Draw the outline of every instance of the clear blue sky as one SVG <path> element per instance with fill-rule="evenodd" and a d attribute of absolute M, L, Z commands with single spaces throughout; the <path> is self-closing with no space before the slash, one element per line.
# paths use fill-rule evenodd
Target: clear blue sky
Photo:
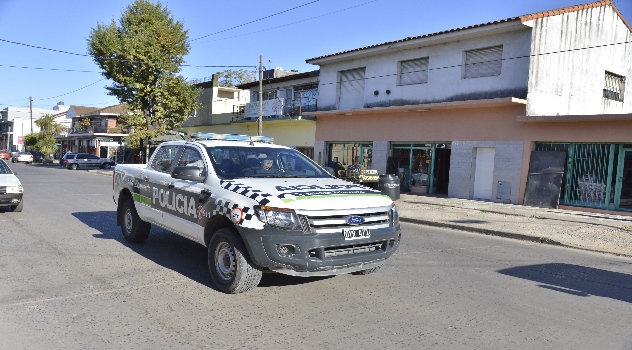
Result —
<path fill-rule="evenodd" d="M 192 1 L 173 0 L 160 2 L 170 10 L 173 17 L 183 22 L 191 40 L 191 50 L 185 62 L 193 66 L 258 66 L 260 54 L 264 59 L 264 66 L 298 70 L 303 73 L 320 67 L 304 63 L 306 59 L 394 40 L 503 19 L 531 13 L 590 2 L 589 0 L 463 0 L 441 1 L 415 0 L 356 0 Z M 0 109 L 10 106 L 20 107 L 29 105 L 29 95 L 33 98 L 33 107 L 51 109 L 59 100 L 68 105 L 103 107 L 119 103 L 114 97 L 107 95 L 104 86 L 109 85 L 91 58 L 24 46 L 0 41 Z M 85 1 L 75 0 L 40 1 L 18 0 L 0 0 L 0 39 L 40 47 L 83 55 L 87 54 L 86 40 L 98 22 L 105 23 L 119 19 L 122 11 L 130 4 L 130 0 Z M 188 79 L 202 78 L 225 69 L 221 67 L 183 67 L 181 74 Z M 628 22 L 632 24 L 632 0 L 614 0 L 615 4 Z"/>

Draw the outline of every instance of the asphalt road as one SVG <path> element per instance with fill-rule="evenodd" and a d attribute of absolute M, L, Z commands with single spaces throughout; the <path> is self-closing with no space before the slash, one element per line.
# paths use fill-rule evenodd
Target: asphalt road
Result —
<path fill-rule="evenodd" d="M 11 164 L 26 189 L 23 213 L 0 212 L 0 349 L 404 349 L 632 349 L 632 259 L 611 256 L 403 223 L 404 239 L 399 250 L 379 273 L 367 276 L 344 275 L 325 278 L 302 278 L 266 273 L 259 287 L 245 294 L 227 295 L 215 290 L 206 266 L 206 248 L 160 229 L 152 228 L 151 238 L 139 246 L 125 243 L 115 222 L 115 208 L 111 194 L 111 178 L 82 171 L 69 171 L 60 167 Z"/>

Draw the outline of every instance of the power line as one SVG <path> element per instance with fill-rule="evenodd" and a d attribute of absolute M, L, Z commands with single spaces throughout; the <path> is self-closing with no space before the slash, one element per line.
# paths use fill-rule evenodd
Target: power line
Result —
<path fill-rule="evenodd" d="M 298 24 L 334 14 L 348 10 L 375 2 L 380 0 L 372 0 L 364 3 L 346 8 L 340 10 L 327 13 L 317 16 L 286 24 L 274 27 L 252 32 L 234 36 L 218 39 L 201 42 L 197 43 L 199 44 L 207 42 L 219 41 L 224 40 L 245 36 L 281 28 L 296 24 Z"/>
<path fill-rule="evenodd" d="M 101 81 L 105 80 L 105 78 L 104 78 L 95 82 L 70 92 L 55 96 L 46 98 L 35 99 L 38 101 L 52 99 L 67 95 L 79 91 L 88 87 L 96 84 Z"/>
<path fill-rule="evenodd" d="M 288 12 L 320 1 L 321 0 L 315 0 L 308 3 L 292 8 L 273 14 L 242 24 L 223 30 L 194 39 L 191 40 L 191 42 L 194 41 L 210 36 L 214 35 L 234 29 L 250 24 L 266 19 L 276 16 L 280 14 Z"/>

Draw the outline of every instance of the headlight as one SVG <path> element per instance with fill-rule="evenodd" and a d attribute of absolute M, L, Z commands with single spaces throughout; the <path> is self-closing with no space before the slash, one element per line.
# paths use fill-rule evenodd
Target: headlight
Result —
<path fill-rule="evenodd" d="M 390 226 L 393 227 L 399 226 L 399 217 L 398 210 L 397 206 L 393 203 L 389 212 Z"/>
<path fill-rule="evenodd" d="M 20 185 L 16 186 L 7 186 L 6 189 L 6 193 L 23 193 L 23 187 Z"/>
<path fill-rule="evenodd" d="M 294 210 L 285 208 L 280 208 L 264 206 L 255 206 L 255 212 L 257 216 L 260 220 L 266 224 L 282 229 L 289 230 L 302 230 L 297 216 Z"/>

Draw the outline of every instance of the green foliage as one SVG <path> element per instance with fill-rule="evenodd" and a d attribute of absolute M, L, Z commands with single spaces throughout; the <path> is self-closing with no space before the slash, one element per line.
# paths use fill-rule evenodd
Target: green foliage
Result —
<path fill-rule="evenodd" d="M 217 73 L 219 75 L 218 80 L 219 86 L 233 88 L 238 85 L 255 81 L 256 79 L 256 75 L 254 71 L 249 71 L 245 69 L 236 70 L 232 70 L 228 69 Z"/>
<path fill-rule="evenodd" d="M 37 143 L 38 139 L 38 134 L 34 133 L 32 133 L 25 135 L 23 138 L 23 142 L 26 147 L 32 147 Z"/>
<path fill-rule="evenodd" d="M 82 118 L 79 122 L 79 126 L 82 128 L 89 128 L 91 125 L 91 123 L 89 118 Z"/>
<path fill-rule="evenodd" d="M 61 130 L 61 125 L 55 122 L 54 121 L 55 117 L 50 115 L 46 115 L 35 121 L 36 125 L 40 128 L 40 132 L 36 134 L 31 134 L 27 135 L 24 142 L 29 148 L 44 154 L 47 160 L 50 160 L 50 155 L 54 153 L 57 149 L 56 138 L 53 136 Z"/>
<path fill-rule="evenodd" d="M 88 42 L 88 49 L 96 64 L 103 70 L 102 74 L 113 81 L 112 86 L 107 87 L 109 94 L 118 98 L 120 102 L 126 104 L 131 113 L 120 118 L 119 122 L 132 130 L 126 141 L 130 147 L 139 146 L 140 140 L 155 137 L 172 128 L 177 128 L 198 106 L 197 98 L 200 91 L 187 82 L 182 76 L 177 75 L 184 60 L 184 56 L 189 52 L 188 32 L 180 21 L 174 21 L 168 9 L 159 3 L 154 4 L 146 0 L 136 0 L 124 10 L 118 24 L 114 20 L 108 25 L 98 23 L 97 27 L 92 29 Z"/>

